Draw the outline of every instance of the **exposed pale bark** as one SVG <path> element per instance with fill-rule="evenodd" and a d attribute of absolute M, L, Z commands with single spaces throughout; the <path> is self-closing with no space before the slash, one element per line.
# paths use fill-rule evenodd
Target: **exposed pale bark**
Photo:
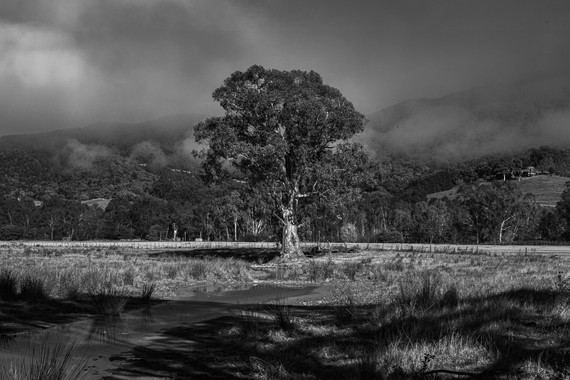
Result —
<path fill-rule="evenodd" d="M 502 243 L 503 241 L 503 234 L 507 229 L 505 226 L 508 221 L 513 218 L 513 216 L 509 216 L 501 222 L 499 230 L 499 243 Z"/>
<path fill-rule="evenodd" d="M 288 209 L 283 209 L 283 220 L 284 224 L 283 229 L 282 248 L 281 255 L 282 259 L 288 261 L 301 259 L 305 257 L 301 249 L 300 242 L 298 235 L 298 227 L 294 220 L 294 214 L 292 210 Z"/>

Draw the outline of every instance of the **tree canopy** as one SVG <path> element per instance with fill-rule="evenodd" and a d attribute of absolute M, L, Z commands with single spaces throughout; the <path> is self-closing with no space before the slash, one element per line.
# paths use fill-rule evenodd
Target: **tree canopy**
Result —
<path fill-rule="evenodd" d="M 204 160 L 202 167 L 204 178 L 210 182 L 216 182 L 229 178 L 232 172 L 241 172 L 252 186 L 263 189 L 274 203 L 277 216 L 283 224 L 282 254 L 284 258 L 291 259 L 301 255 L 298 234 L 298 204 L 300 200 L 321 194 L 330 188 L 334 182 L 331 178 L 331 164 L 338 163 L 339 174 L 346 162 L 354 163 L 359 160 L 344 160 L 335 156 L 349 156 L 362 151 L 357 148 L 338 148 L 340 142 L 363 130 L 365 119 L 337 89 L 323 83 L 321 76 L 315 72 L 270 70 L 256 65 L 243 72 L 237 71 L 224 81 L 223 85 L 214 91 L 213 97 L 225 111 L 225 116 L 209 118 L 195 129 L 196 141 L 209 144 L 200 154 Z"/>

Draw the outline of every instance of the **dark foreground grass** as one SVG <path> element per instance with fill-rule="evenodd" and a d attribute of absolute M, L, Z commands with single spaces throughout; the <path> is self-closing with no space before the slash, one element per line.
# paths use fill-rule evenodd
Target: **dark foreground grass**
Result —
<path fill-rule="evenodd" d="M 28 350 L 16 355 L 14 358 L 0 357 L 0 380 L 78 380 L 86 378 L 85 370 L 88 361 L 84 358 L 74 358 L 74 352 L 78 343 L 74 341 L 68 342 L 46 334 L 41 337 L 32 337 Z"/>
<path fill-rule="evenodd" d="M 0 273 L 0 300 L 11 301 L 15 299 L 17 295 L 17 279 L 15 275 L 11 271 L 7 270 L 2 270 Z"/>

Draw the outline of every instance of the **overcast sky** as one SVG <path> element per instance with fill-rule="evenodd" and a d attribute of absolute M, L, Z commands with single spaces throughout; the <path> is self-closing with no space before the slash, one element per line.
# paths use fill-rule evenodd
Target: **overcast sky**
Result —
<path fill-rule="evenodd" d="M 365 115 L 409 98 L 435 97 L 476 86 L 570 68 L 570 2 L 541 0 L 454 0 L 438 1 L 416 0 L 372 1 L 292 0 L 0 0 L 0 134 L 23 133 L 80 126 L 99 121 L 142 121 L 174 113 L 220 114 L 220 107 L 211 100 L 211 93 L 233 72 L 258 63 L 268 68 L 314 70 L 322 75 L 326 83 L 336 87 Z"/>

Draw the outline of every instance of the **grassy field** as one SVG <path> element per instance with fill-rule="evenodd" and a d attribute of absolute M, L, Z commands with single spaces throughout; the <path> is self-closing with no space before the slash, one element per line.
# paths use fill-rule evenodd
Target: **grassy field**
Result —
<path fill-rule="evenodd" d="M 535 177 L 524 178 L 520 181 L 514 181 L 517 185 L 523 194 L 529 193 L 534 195 L 537 203 L 543 206 L 547 206 L 554 207 L 561 198 L 561 194 L 565 189 L 566 182 L 570 181 L 569 177 L 541 175 Z M 458 188 L 456 187 L 449 190 L 444 191 L 427 195 L 427 199 L 438 199 L 447 198 L 452 199 L 456 197 Z"/>
<path fill-rule="evenodd" d="M 123 363 L 149 373 L 162 365 L 175 378 L 338 379 L 424 379 L 447 378 L 562 379 L 570 377 L 570 262 L 564 257 L 527 254 L 511 254 L 352 251 L 340 252 L 287 265 L 232 258 L 200 258 L 166 255 L 132 255 L 115 251 L 67 252 L 28 249 L 5 251 L 0 254 L 0 334 L 10 334 L 16 320 L 21 322 L 29 316 L 59 311 L 62 317 L 74 313 L 96 315 L 100 304 L 110 300 L 110 315 L 120 307 L 138 307 L 151 299 L 167 299 L 180 287 L 196 284 L 225 284 L 254 282 L 329 284 L 333 289 L 327 297 L 302 301 L 292 305 L 281 302 L 256 306 L 233 315 L 190 326 L 174 326 L 163 331 L 166 341 L 178 342 L 175 346 L 156 351 L 142 347 L 133 349 Z M 149 283 L 154 287 L 149 297 Z M 78 301 L 83 308 L 74 309 Z"/>
<path fill-rule="evenodd" d="M 570 181 L 570 178 L 558 176 L 545 176 L 541 175 L 525 179 L 517 183 L 520 189 L 524 193 L 530 193 L 534 195 L 537 203 L 541 205 L 554 207 L 561 198 L 561 194 L 565 190 L 566 186 L 565 187 L 566 182 Z"/>

